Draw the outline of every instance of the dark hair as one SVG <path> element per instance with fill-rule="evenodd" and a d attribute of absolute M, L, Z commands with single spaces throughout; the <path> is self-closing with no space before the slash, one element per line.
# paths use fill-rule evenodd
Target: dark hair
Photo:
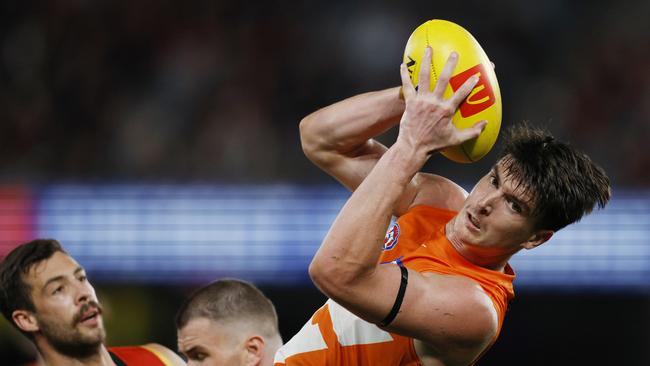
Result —
<path fill-rule="evenodd" d="M 589 214 L 596 205 L 603 209 L 611 197 L 610 181 L 605 172 L 586 155 L 568 144 L 557 140 L 547 131 L 530 127 L 527 123 L 510 128 L 506 137 L 501 159 L 506 174 L 513 178 L 518 186 L 532 196 L 533 215 L 536 229 L 548 229 L 556 231 L 581 219 L 585 214 Z"/>
<path fill-rule="evenodd" d="M 23 309 L 31 311 L 36 311 L 31 297 L 31 286 L 25 282 L 23 276 L 36 264 L 51 257 L 56 252 L 65 252 L 58 241 L 51 239 L 37 239 L 26 243 L 22 244 L 11 251 L 0 264 L 0 309 L 7 320 L 15 325 L 12 319 L 13 312 L 18 309 Z"/>
<path fill-rule="evenodd" d="M 176 329 L 181 329 L 192 319 L 198 317 L 204 317 L 217 322 L 224 322 L 248 320 L 253 322 L 262 335 L 269 337 L 279 335 L 277 314 L 271 301 L 258 289 L 250 283 L 234 279 L 224 279 L 212 283 L 199 289 L 190 296 L 181 307 L 176 316 Z"/>

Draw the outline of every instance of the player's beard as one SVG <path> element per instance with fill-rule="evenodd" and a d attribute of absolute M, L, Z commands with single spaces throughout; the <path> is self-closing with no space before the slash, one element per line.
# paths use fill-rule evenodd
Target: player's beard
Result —
<path fill-rule="evenodd" d="M 101 315 L 102 311 L 101 306 L 96 302 L 92 301 L 83 306 L 80 310 L 73 318 L 71 322 L 62 320 L 60 318 L 38 317 L 39 327 L 42 335 L 52 347 L 62 354 L 75 358 L 85 358 L 96 354 L 106 338 L 105 330 L 101 321 L 95 329 L 91 329 L 90 332 L 82 332 L 77 325 L 80 323 L 82 315 L 87 311 L 90 306 L 96 307 Z"/>

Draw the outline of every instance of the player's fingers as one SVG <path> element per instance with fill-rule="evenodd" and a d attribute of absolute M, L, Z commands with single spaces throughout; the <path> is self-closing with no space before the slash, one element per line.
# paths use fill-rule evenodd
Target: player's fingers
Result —
<path fill-rule="evenodd" d="M 468 97 L 479 79 L 478 75 L 473 75 L 464 82 L 458 90 L 454 93 L 450 99 L 450 102 L 455 111 L 462 102 L 464 100 Z"/>
<path fill-rule="evenodd" d="M 471 127 L 459 130 L 458 131 L 457 135 L 459 142 L 459 144 L 472 139 L 478 137 L 484 129 L 487 124 L 487 120 L 483 120 L 476 123 Z"/>
<path fill-rule="evenodd" d="M 429 46 L 425 47 L 425 48 L 420 67 L 418 81 L 418 89 L 420 93 L 428 93 L 430 89 L 431 59 L 432 61 L 432 48 Z"/>
<path fill-rule="evenodd" d="M 402 92 L 405 100 L 409 98 L 415 94 L 415 89 L 412 82 L 411 78 L 410 78 L 406 64 L 402 63 L 400 66 L 400 73 L 402 84 Z"/>
<path fill-rule="evenodd" d="M 442 100 L 444 95 L 444 92 L 446 88 L 450 78 L 457 64 L 458 60 L 458 55 L 454 50 L 450 55 L 436 83 L 433 93 L 436 97 Z"/>

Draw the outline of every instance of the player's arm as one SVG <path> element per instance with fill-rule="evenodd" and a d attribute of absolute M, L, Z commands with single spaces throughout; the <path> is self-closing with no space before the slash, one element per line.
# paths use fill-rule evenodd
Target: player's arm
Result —
<path fill-rule="evenodd" d="M 399 123 L 405 107 L 404 100 L 400 96 L 400 88 L 396 87 L 384 90 L 357 95 L 316 111 L 303 119 L 300 124 L 300 134 L 303 151 L 310 160 L 353 192 L 368 175 L 382 155 L 387 151 L 386 146 L 373 139 Z M 405 189 L 398 201 L 393 213 L 398 216 L 407 211 L 410 206 L 418 204 L 427 204 L 446 209 L 456 209 L 464 200 L 466 193 L 462 188 L 445 178 L 431 174 L 416 174 Z"/>
<path fill-rule="evenodd" d="M 450 57 L 432 93 L 426 88 L 414 89 L 404 65 L 401 70 L 407 107 L 401 120 L 398 141 L 386 151 L 343 207 L 310 265 L 310 274 L 314 282 L 325 294 L 362 318 L 379 324 L 392 309 L 400 284 L 401 273 L 398 265 L 378 265 L 384 235 L 394 209 L 410 182 L 429 157 L 435 152 L 477 137 L 484 126 L 484 121 L 471 128 L 459 130 L 451 124 L 451 118 L 462 100 L 466 98 L 476 82 L 477 78 L 470 78 L 449 100 L 444 100 L 443 93 L 457 62 L 457 58 Z M 487 297 L 478 286 L 466 279 L 449 276 L 411 273 L 401 310 L 388 329 L 423 340 L 441 353 L 440 358 L 451 364 L 469 363 L 493 337 L 495 332 L 495 313 Z M 431 51 L 428 47 L 422 62 L 420 77 L 421 85 L 429 85 Z"/>
<path fill-rule="evenodd" d="M 364 285 L 347 287 L 343 290 L 350 293 L 336 293 L 332 299 L 356 315 L 389 331 L 419 340 L 425 344 L 429 356 L 436 359 L 446 366 L 471 364 L 489 345 L 495 338 L 498 327 L 498 316 L 490 299 L 478 284 L 464 277 L 434 274 L 422 274 L 409 270 L 408 285 L 399 312 L 392 322 L 384 327 L 381 323 L 393 307 L 399 286 L 400 270 L 396 264 L 378 266 L 377 271 Z"/>
<path fill-rule="evenodd" d="M 311 161 L 340 182 L 351 191 L 355 190 L 372 169 L 387 148 L 374 138 L 399 123 L 400 118 L 404 110 L 404 102 L 399 96 L 401 89 L 397 87 L 384 90 L 366 93 L 354 96 L 320 109 L 305 117 L 300 124 L 300 130 L 301 142 L 304 153 Z"/>

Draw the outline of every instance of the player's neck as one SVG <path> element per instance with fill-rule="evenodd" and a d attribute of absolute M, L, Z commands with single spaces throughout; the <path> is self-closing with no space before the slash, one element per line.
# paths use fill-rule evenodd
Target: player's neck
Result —
<path fill-rule="evenodd" d="M 461 243 L 457 245 L 454 241 L 450 240 L 452 245 L 460 255 L 470 262 L 478 266 L 488 269 L 500 272 L 504 272 L 505 266 L 514 253 L 486 253 L 485 248 L 473 247 Z"/>
<path fill-rule="evenodd" d="M 276 352 L 283 344 L 281 336 L 279 334 L 277 335 L 266 339 L 267 343 L 265 346 L 265 350 L 263 358 L 259 364 L 262 365 L 272 365 L 274 358 Z"/>
<path fill-rule="evenodd" d="M 468 261 L 478 266 L 488 269 L 500 272 L 504 272 L 505 267 L 512 256 L 519 251 L 519 248 L 513 248 L 509 250 L 505 248 L 499 248 L 481 247 L 465 243 L 456 237 L 451 230 L 446 230 L 446 237 L 456 251 Z"/>
<path fill-rule="evenodd" d="M 51 366 L 116 366 L 111 357 L 108 351 L 104 345 L 100 345 L 97 350 L 98 351 L 82 357 L 80 356 L 70 356 L 60 352 L 50 345 L 46 340 L 42 342 L 38 342 L 37 347 L 44 361 L 44 365 Z"/>

